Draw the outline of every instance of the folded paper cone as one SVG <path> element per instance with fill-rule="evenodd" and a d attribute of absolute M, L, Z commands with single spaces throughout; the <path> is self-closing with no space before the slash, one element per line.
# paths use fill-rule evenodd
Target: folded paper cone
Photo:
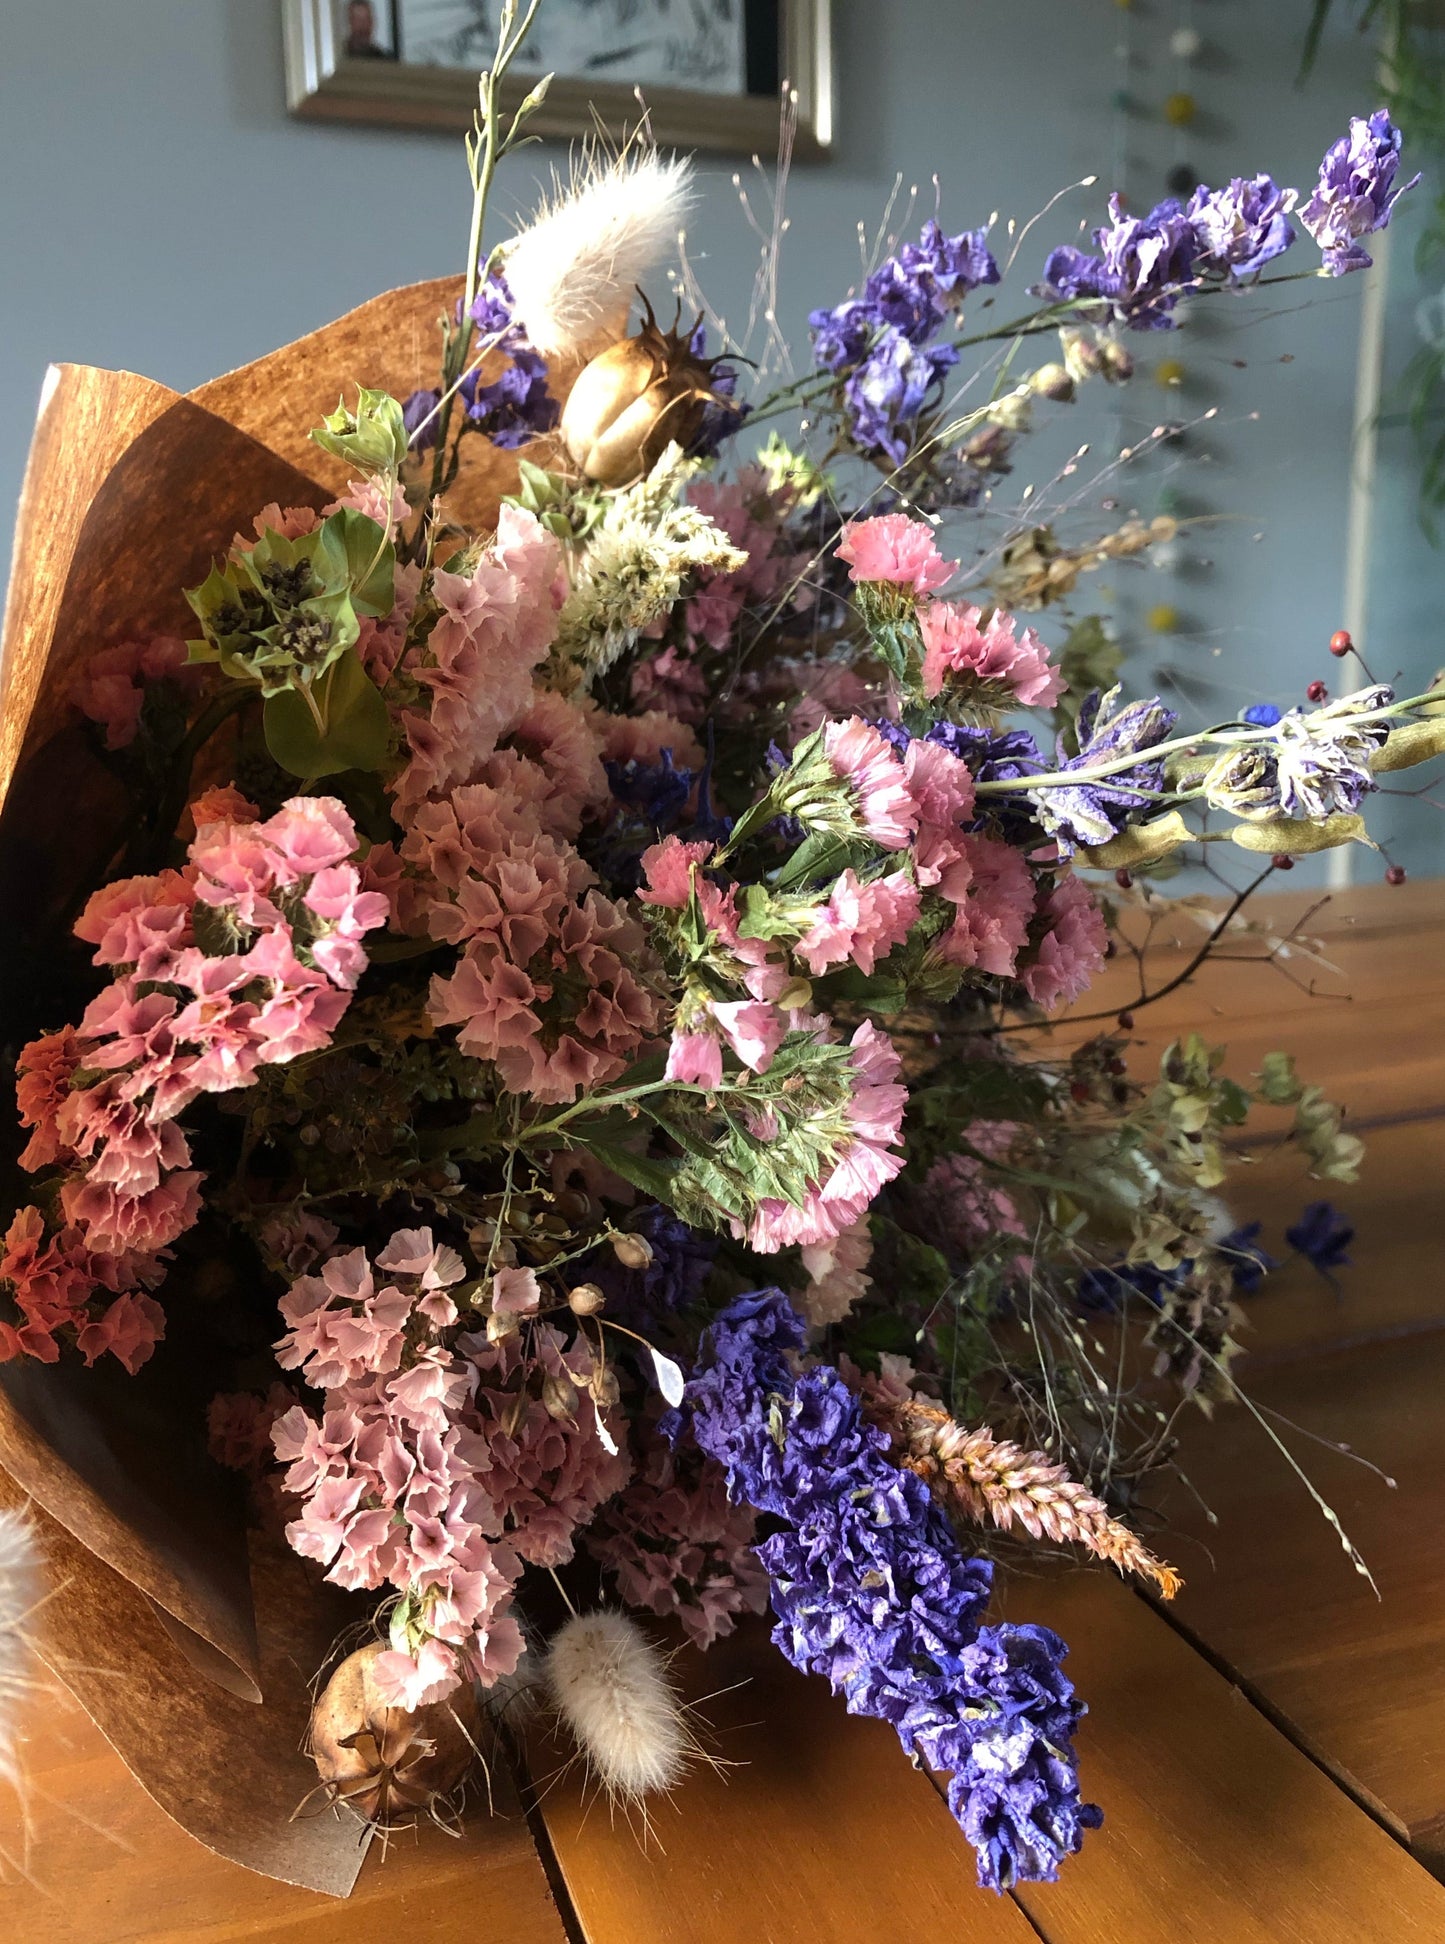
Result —
<path fill-rule="evenodd" d="M 296 1824 L 291 1815 L 316 1779 L 300 1748 L 309 1709 L 308 1679 L 318 1671 L 339 1621 L 315 1569 L 266 1556 L 259 1576 L 235 1482 L 204 1457 L 204 1401 L 215 1388 L 200 1339 L 176 1303 L 166 1342 L 136 1379 L 78 1365 L 0 1364 L 0 1503 L 28 1497 L 38 1509 L 58 1586 L 38 1635 L 40 1650 L 165 1811 L 216 1851 L 261 1872 L 336 1895 L 350 1891 L 365 1850 L 356 1822 L 329 1814 Z M 266 505 L 323 507 L 346 486 L 346 467 L 310 443 L 306 433 L 359 382 L 403 398 L 435 375 L 439 317 L 456 305 L 461 280 L 447 277 L 389 292 L 314 333 L 185 397 L 131 373 L 58 365 L 48 371 L 21 498 L 0 660 L 0 910 L 9 954 L 18 958 L 71 913 L 115 852 L 122 806 L 68 699 L 85 657 L 123 640 L 191 632 L 185 594 Z M 494 522 L 498 499 L 517 484 L 516 460 L 478 439 L 449 497 L 459 520 L 474 528 Z M 10 1009 L 5 1036 L 16 1043 L 55 1022 L 20 1018 Z"/>

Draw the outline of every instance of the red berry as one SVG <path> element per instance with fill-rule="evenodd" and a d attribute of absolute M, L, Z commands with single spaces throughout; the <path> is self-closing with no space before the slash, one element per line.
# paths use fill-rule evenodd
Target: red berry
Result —
<path fill-rule="evenodd" d="M 1317 679 L 1309 684 L 1306 691 L 1307 699 L 1312 702 L 1319 703 L 1327 699 L 1329 691 L 1327 685 L 1324 681 Z"/>
<path fill-rule="evenodd" d="M 1342 657 L 1352 651 L 1353 647 L 1352 638 L 1348 631 L 1342 629 L 1335 632 L 1331 637 L 1329 644 L 1330 653 L 1337 658 Z"/>
<path fill-rule="evenodd" d="M 1391 864 L 1385 872 L 1385 882 L 1392 886 L 1398 886 L 1406 883 L 1407 873 L 1403 866 L 1396 864 Z"/>
<path fill-rule="evenodd" d="M 1281 852 L 1273 855 L 1271 861 L 1273 868 L 1280 871 L 1288 871 L 1294 869 L 1294 860 L 1290 855 Z"/>
<path fill-rule="evenodd" d="M 1127 1031 L 1132 1029 L 1135 1023 L 1134 1014 L 1127 1009 L 1120 1012 L 1117 1017 L 1117 1023 L 1120 1029 Z"/>
<path fill-rule="evenodd" d="M 1132 887 L 1133 881 L 1131 873 L 1127 869 L 1121 868 L 1115 872 L 1115 882 L 1120 889 L 1127 891 Z"/>

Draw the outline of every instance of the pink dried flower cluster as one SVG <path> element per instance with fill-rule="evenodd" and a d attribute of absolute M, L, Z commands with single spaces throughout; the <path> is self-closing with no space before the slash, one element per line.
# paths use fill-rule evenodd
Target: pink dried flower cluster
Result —
<path fill-rule="evenodd" d="M 145 1362 L 163 1333 L 164 1313 L 147 1291 L 160 1279 L 161 1269 L 155 1258 L 136 1253 L 108 1254 L 90 1249 L 80 1228 L 69 1224 L 52 1234 L 40 1209 L 29 1205 L 18 1210 L 0 1246 L 0 1283 L 18 1312 L 19 1322 L 0 1321 L 0 1362 L 26 1356 L 51 1364 L 59 1359 L 58 1331 L 72 1336 L 87 1365 L 109 1351 L 133 1374 Z"/>
<path fill-rule="evenodd" d="M 1073 874 L 1061 877 L 1040 910 L 1047 926 L 1033 962 L 1018 975 L 1031 999 L 1048 1011 L 1072 1002 L 1086 991 L 1105 962 L 1108 939 L 1106 923 L 1087 884 Z"/>
<path fill-rule="evenodd" d="M 144 642 L 125 642 L 90 654 L 80 667 L 71 693 L 82 713 L 105 730 L 105 747 L 113 752 L 131 745 L 138 733 L 147 683 L 168 679 L 177 682 L 187 694 L 195 691 L 205 671 L 189 667 L 187 644 L 179 638 L 155 637 Z"/>
<path fill-rule="evenodd" d="M 23 1124 L 35 1130 L 21 1160 L 32 1171 L 58 1165 L 67 1171 L 58 1193 L 71 1265 L 143 1257 L 146 1282 L 157 1281 L 153 1263 L 198 1217 L 200 1180 L 178 1117 L 197 1096 L 247 1086 L 258 1069 L 328 1045 L 367 959 L 360 940 L 388 918 L 386 899 L 363 890 L 351 859 L 357 836 L 341 803 L 325 798 L 297 798 L 263 824 L 243 799 L 226 798 L 227 814 L 244 809 L 250 821 L 214 821 L 205 805 L 186 869 L 109 884 L 91 898 L 74 929 L 115 978 L 88 1006 L 77 1031 L 43 1037 L 21 1051 L 18 1097 Z M 114 1327 L 133 1331 L 133 1308 Z M 112 1288 L 114 1278 L 101 1271 L 96 1283 Z"/>
<path fill-rule="evenodd" d="M 848 785 L 855 813 L 863 829 L 884 850 L 895 851 L 907 848 L 917 829 L 919 808 L 908 788 L 894 749 L 880 731 L 860 718 L 854 717 L 826 724 L 822 733 L 823 750 L 833 774 Z"/>
<path fill-rule="evenodd" d="M 699 481 L 692 486 L 689 498 L 748 557 L 742 566 L 728 573 L 703 568 L 682 613 L 684 631 L 691 644 L 702 643 L 717 652 L 727 651 L 734 643 L 740 618 L 749 609 L 766 611 L 782 597 L 796 608 L 804 608 L 811 596 L 798 583 L 808 555 L 789 547 L 782 524 L 793 503 L 790 493 L 773 493 L 759 468 L 745 468 L 730 482 Z"/>
<path fill-rule="evenodd" d="M 872 1285 L 868 1272 L 873 1250 L 870 1224 L 866 1213 L 851 1227 L 822 1242 L 801 1247 L 800 1258 L 810 1280 L 792 1297 L 797 1308 L 811 1326 L 821 1329 L 846 1318 Z"/>
<path fill-rule="evenodd" d="M 459 1316 L 452 1292 L 467 1273 L 462 1259 L 424 1229 L 398 1231 L 373 1262 L 361 1248 L 331 1258 L 316 1276 L 298 1280 L 280 1306 L 290 1329 L 278 1346 L 278 1361 L 327 1393 L 320 1419 L 298 1405 L 277 1420 L 272 1437 L 288 1490 L 304 1501 L 286 1536 L 297 1551 L 327 1566 L 327 1578 L 347 1588 L 395 1587 L 410 1603 L 404 1640 L 377 1661 L 377 1679 L 394 1704 L 415 1709 L 472 1677 L 488 1684 L 515 1669 L 524 1645 L 509 1604 L 523 1558 L 553 1565 L 571 1557 L 574 1531 L 627 1479 L 628 1460 L 608 1447 L 590 1407 L 561 1422 L 546 1410 L 539 1394 L 548 1376 L 581 1387 L 592 1373 L 591 1353 L 582 1345 L 568 1349 L 550 1325 L 532 1325 L 526 1350 L 517 1336 L 495 1345 L 475 1333 L 451 1337 Z"/>
<path fill-rule="evenodd" d="M 462 951 L 456 971 L 433 979 L 429 1009 L 436 1024 L 457 1026 L 462 1051 L 495 1063 L 506 1088 L 544 1102 L 568 1102 L 619 1073 L 658 1025 L 658 1001 L 647 982 L 646 934 L 635 918 L 595 888 L 595 876 L 570 844 L 541 830 L 535 808 L 507 791 L 482 782 L 456 789 L 448 799 L 417 806 L 401 854 L 417 876 L 405 902 L 410 921 Z"/>
<path fill-rule="evenodd" d="M 692 1644 L 703 1651 L 733 1631 L 739 1613 L 762 1613 L 768 1605 L 768 1579 L 755 1554 L 756 1520 L 750 1507 L 729 1502 L 723 1470 L 688 1443 L 675 1448 L 650 1423 L 640 1428 L 647 1450 L 631 1483 L 605 1505 L 586 1535 L 587 1551 L 612 1574 L 624 1602 L 662 1618 L 676 1617 Z"/>
<path fill-rule="evenodd" d="M 1049 661 L 1047 648 L 1031 628 L 1019 630 L 1013 616 L 998 608 L 983 623 L 983 610 L 972 605 L 934 600 L 918 609 L 918 623 L 924 646 L 922 680 L 925 696 L 936 697 L 950 679 L 962 678 L 1001 689 L 1020 704 L 1049 707 L 1063 693 L 1067 683 Z"/>
<path fill-rule="evenodd" d="M 928 1172 L 921 1187 L 921 1220 L 951 1258 L 967 1263 L 993 1238 L 1002 1234 L 1023 1239 L 1028 1233 L 1012 1196 L 990 1171 L 987 1163 L 1006 1159 L 1020 1131 L 1013 1122 L 976 1120 L 959 1131 L 967 1149 L 941 1158 Z"/>
<path fill-rule="evenodd" d="M 880 1189 L 901 1171 L 904 1157 L 897 1151 L 908 1090 L 898 1082 L 902 1064 L 890 1039 L 867 1020 L 855 1030 L 850 1042 L 851 1091 L 844 1112 L 844 1125 L 824 1172 L 808 1190 L 801 1205 L 771 1198 L 760 1201 L 746 1233 L 749 1246 L 763 1254 L 796 1244 L 807 1246 L 824 1243 L 859 1225 Z"/>
<path fill-rule="evenodd" d="M 402 671 L 416 688 L 416 704 L 403 709 L 400 719 L 411 757 L 395 785 L 396 808 L 404 819 L 409 806 L 473 779 L 506 730 L 520 720 L 532 700 L 533 673 L 554 639 L 564 586 L 560 543 L 529 513 L 504 503 L 500 510 L 496 538 L 469 572 L 436 571 L 432 588 L 441 613 L 426 639 L 407 656 Z"/>
<path fill-rule="evenodd" d="M 945 585 L 957 570 L 960 562 L 944 560 L 937 547 L 934 531 L 928 524 L 901 514 L 890 514 L 847 524 L 835 551 L 839 558 L 850 564 L 850 579 L 855 583 L 876 582 L 908 587 L 918 597 L 929 596 Z"/>

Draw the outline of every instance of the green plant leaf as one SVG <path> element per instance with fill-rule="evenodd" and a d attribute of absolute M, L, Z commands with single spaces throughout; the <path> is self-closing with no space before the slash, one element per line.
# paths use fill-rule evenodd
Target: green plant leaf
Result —
<path fill-rule="evenodd" d="M 312 688 L 326 726 L 322 733 L 305 698 L 294 686 L 269 697 L 264 705 L 263 720 L 267 747 L 275 761 L 293 775 L 309 780 L 350 770 L 378 770 L 386 760 L 390 743 L 390 719 L 385 702 L 354 650 L 348 650 Z"/>
<path fill-rule="evenodd" d="M 377 618 L 389 614 L 394 603 L 394 549 L 376 522 L 353 508 L 342 508 L 327 518 L 317 533 L 315 564 L 318 576 L 329 591 L 347 588 L 357 612 Z"/>

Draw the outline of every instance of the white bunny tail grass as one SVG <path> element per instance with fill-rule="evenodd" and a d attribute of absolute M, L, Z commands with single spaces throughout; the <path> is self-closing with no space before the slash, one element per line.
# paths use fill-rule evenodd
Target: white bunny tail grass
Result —
<path fill-rule="evenodd" d="M 644 1807 L 644 1798 L 675 1788 L 699 1749 L 682 1702 L 668 1672 L 667 1658 L 632 1619 L 618 1610 L 601 1610 L 572 1617 L 553 1638 L 544 1668 L 548 1692 L 602 1790 L 615 1805 Z"/>
<path fill-rule="evenodd" d="M 545 356 L 575 356 L 594 348 L 598 333 L 625 318 L 635 287 L 677 241 L 692 200 L 692 164 L 686 157 L 663 160 L 655 150 L 635 144 L 612 157 L 593 144 L 574 159 L 570 182 L 555 179 L 552 199 L 543 201 L 530 225 L 504 249 L 503 265 L 517 315 L 533 345 Z"/>
<path fill-rule="evenodd" d="M 18 1511 L 0 1511 L 0 1779 L 16 1788 L 20 1784 L 19 1715 L 21 1698 L 36 1686 L 29 1629 L 32 1616 L 43 1597 L 42 1560 L 32 1521 Z"/>

